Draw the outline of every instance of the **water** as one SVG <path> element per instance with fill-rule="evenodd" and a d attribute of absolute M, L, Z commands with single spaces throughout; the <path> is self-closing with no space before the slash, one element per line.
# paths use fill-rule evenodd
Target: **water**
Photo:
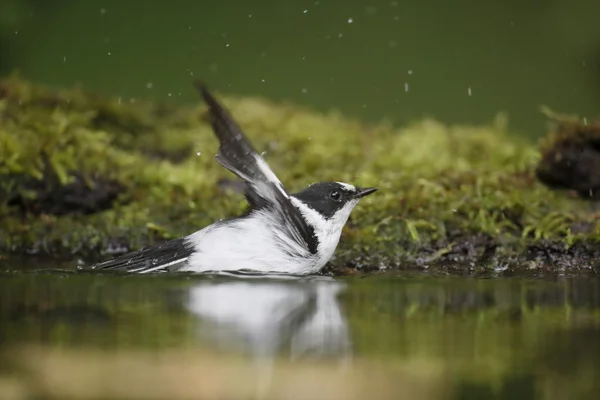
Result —
<path fill-rule="evenodd" d="M 529 279 L 525 278 L 480 279 L 439 275 L 402 274 L 346 278 L 238 277 L 181 275 L 131 276 L 55 270 L 40 272 L 5 272 L 0 275 L 0 398 L 36 396 L 43 398 L 278 398 L 344 399 L 349 398 L 490 399 L 595 399 L 600 387 L 600 278 Z"/>

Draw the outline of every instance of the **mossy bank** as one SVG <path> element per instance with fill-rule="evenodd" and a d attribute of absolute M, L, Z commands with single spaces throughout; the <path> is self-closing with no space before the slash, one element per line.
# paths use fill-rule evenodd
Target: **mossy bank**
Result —
<path fill-rule="evenodd" d="M 426 268 L 438 265 L 459 271 L 512 271 L 520 269 L 574 271 L 596 270 L 600 244 L 600 229 L 596 204 L 565 191 L 554 191 L 538 181 L 536 171 L 542 157 L 537 146 L 508 131 L 507 120 L 500 115 L 486 126 L 447 126 L 434 120 L 421 120 L 397 127 L 386 124 L 368 125 L 334 112 L 323 114 L 291 104 L 276 104 L 260 98 L 244 98 L 216 92 L 290 191 L 296 191 L 313 182 L 327 180 L 345 181 L 381 189 L 374 195 L 364 199 L 353 212 L 335 256 L 327 269 L 340 273 L 400 268 Z M 14 76 L 0 81 L 0 252 L 6 257 L 13 254 L 51 255 L 90 262 L 162 240 L 188 234 L 219 219 L 234 216 L 247 207 L 236 178 L 213 160 L 219 145 L 204 117 L 205 105 L 155 104 L 132 99 L 106 98 L 77 89 L 57 90 L 35 85 Z"/>

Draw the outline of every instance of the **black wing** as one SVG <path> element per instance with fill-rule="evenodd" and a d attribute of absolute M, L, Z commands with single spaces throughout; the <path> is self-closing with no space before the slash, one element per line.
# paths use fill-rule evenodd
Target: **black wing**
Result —
<path fill-rule="evenodd" d="M 220 141 L 220 145 L 218 153 L 215 157 L 219 164 L 231 171 L 246 182 L 247 188 L 245 195 L 251 205 L 272 206 L 281 216 L 283 225 L 287 227 L 289 235 L 298 242 L 304 244 L 311 253 L 316 253 L 318 242 L 312 227 L 306 223 L 300 212 L 292 203 L 288 194 L 279 180 L 262 157 L 258 154 L 228 111 L 211 95 L 201 82 L 195 83 L 203 98 L 209 106 L 209 114 L 214 133 Z"/>
<path fill-rule="evenodd" d="M 155 272 L 173 270 L 185 263 L 194 250 L 192 244 L 188 242 L 185 238 L 177 238 L 161 243 L 145 247 L 141 249 L 92 266 L 91 269 L 116 270 L 130 272 Z"/>

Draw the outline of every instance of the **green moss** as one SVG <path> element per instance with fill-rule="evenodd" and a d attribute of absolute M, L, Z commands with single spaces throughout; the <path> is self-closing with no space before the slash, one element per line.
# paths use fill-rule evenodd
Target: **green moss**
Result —
<path fill-rule="evenodd" d="M 597 243 L 600 229 L 589 203 L 549 189 L 536 180 L 536 167 L 541 157 L 536 146 L 511 134 L 502 114 L 486 126 L 447 126 L 430 118 L 398 128 L 386 124 L 366 125 L 333 112 L 322 114 L 290 104 L 275 104 L 259 98 L 244 98 L 217 93 L 259 150 L 266 150 L 266 158 L 290 191 L 297 191 L 313 181 L 334 180 L 379 187 L 377 194 L 364 199 L 354 211 L 332 264 L 336 266 L 380 267 L 411 263 L 429 265 L 438 261 L 472 261 L 494 266 L 532 258 L 527 268 L 536 267 L 550 253 L 573 257 L 580 264 L 593 256 L 590 249 Z M 219 144 L 203 119 L 204 105 L 176 106 L 98 97 L 78 90 L 54 90 L 33 85 L 14 76 L 0 82 L 0 250 L 6 253 L 28 251 L 97 256 L 117 243 L 131 249 L 162 239 L 187 234 L 221 218 L 237 215 L 245 206 L 243 196 L 228 189 L 226 183 L 236 179 L 213 160 Z"/>

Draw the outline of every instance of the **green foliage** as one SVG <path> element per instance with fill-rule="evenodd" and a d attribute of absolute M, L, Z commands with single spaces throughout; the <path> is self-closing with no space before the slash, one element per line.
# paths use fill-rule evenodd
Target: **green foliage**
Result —
<path fill-rule="evenodd" d="M 578 243 L 596 243 L 599 231 L 590 204 L 550 190 L 537 181 L 534 170 L 541 156 L 535 146 L 509 133 L 506 119 L 501 115 L 487 126 L 448 126 L 428 118 L 397 129 L 387 124 L 366 125 L 332 112 L 322 114 L 290 104 L 275 104 L 259 98 L 241 98 L 217 93 L 222 100 L 287 187 L 292 193 L 315 181 L 334 180 L 379 187 L 379 192 L 362 200 L 351 217 L 333 264 L 340 266 L 353 262 L 373 266 L 383 264 L 388 266 L 425 257 L 430 261 L 455 257 L 459 246 L 469 246 L 472 236 L 487 237 L 492 253 L 508 256 L 522 253 L 529 246 L 550 240 L 566 249 Z M 219 146 L 203 116 L 205 105 L 177 106 L 101 98 L 77 90 L 50 90 L 13 77 L 0 82 L 0 251 L 8 252 L 34 251 L 97 255 L 113 243 L 125 244 L 132 249 L 148 243 L 193 232 L 211 222 L 240 213 L 246 205 L 242 196 L 223 185 L 236 178 L 213 160 Z M 85 194 L 105 181 L 119 188 L 117 197 L 92 212 L 51 213 L 39 206 L 35 212 L 15 206 L 15 197 L 36 204 L 42 196 L 78 182 Z M 40 191 L 39 184 L 52 178 L 53 184 Z M 487 251 L 473 245 L 475 253 Z"/>

